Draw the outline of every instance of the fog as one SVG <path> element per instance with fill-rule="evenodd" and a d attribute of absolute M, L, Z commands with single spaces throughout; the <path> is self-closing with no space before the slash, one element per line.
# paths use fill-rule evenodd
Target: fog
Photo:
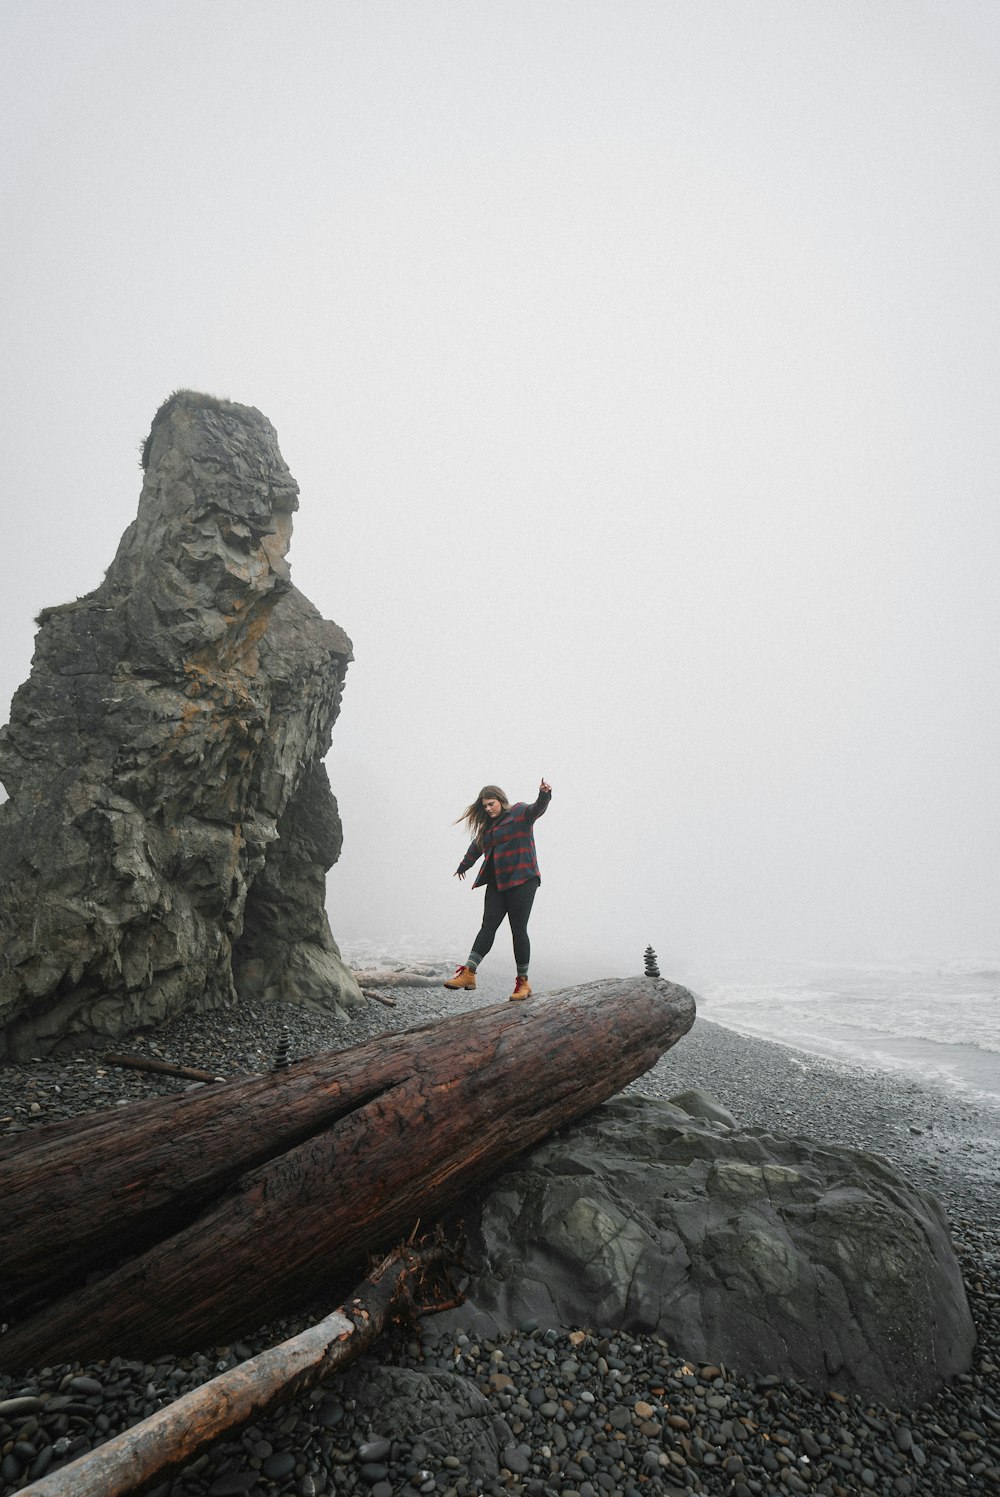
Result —
<path fill-rule="evenodd" d="M 1000 829 L 998 295 L 1000 9 L 990 3 L 793 3 L 381 0 L 143 0 L 3 0 L 0 99 L 5 574 L 0 715 L 29 669 L 36 612 L 96 587 L 138 502 L 138 451 L 160 401 L 185 386 L 257 406 L 272 420 L 302 496 L 290 556 L 294 582 L 353 638 L 356 654 L 327 765 L 345 823 L 345 852 L 327 880 L 331 923 L 341 943 L 419 944 L 461 961 L 479 924 L 480 897 L 452 876 L 467 841 L 453 821 L 487 781 L 530 801 L 543 774 L 555 791 L 536 833 L 543 879 L 531 931 L 540 971 L 637 971 L 648 942 L 671 973 L 746 954 L 858 961 L 996 955 Z M 513 967 L 504 931 L 493 958 Z"/>

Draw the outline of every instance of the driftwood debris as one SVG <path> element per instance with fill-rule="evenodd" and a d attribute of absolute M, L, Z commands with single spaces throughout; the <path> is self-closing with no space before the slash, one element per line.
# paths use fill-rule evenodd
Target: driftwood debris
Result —
<path fill-rule="evenodd" d="M 440 1245 L 397 1248 L 370 1274 L 343 1306 L 306 1330 L 212 1379 L 75 1461 L 24 1489 L 23 1497 L 127 1497 L 165 1479 L 224 1434 L 233 1431 L 344 1368 L 363 1354 L 383 1331 L 397 1306 L 406 1300 L 428 1270 L 448 1255 L 446 1247 Z"/>
<path fill-rule="evenodd" d="M 385 988 L 424 986 L 441 987 L 444 979 L 443 975 L 408 969 L 356 969 L 352 972 L 365 997 L 393 1009 L 397 1006 L 396 999 L 378 990 Z"/>
<path fill-rule="evenodd" d="M 105 1063 L 119 1067 L 164 1075 L 175 1078 L 207 1083 L 217 1083 L 227 1079 L 214 1073 L 199 1069 L 158 1060 L 154 1058 L 120 1053 L 110 1053 L 105 1056 Z"/>
<path fill-rule="evenodd" d="M 380 1038 L 349 1050 L 302 1059 L 281 1070 L 53 1125 L 0 1146 L 0 1319 L 11 1323 L 0 1339 L 0 1368 L 16 1368 L 75 1357 L 157 1354 L 225 1339 L 327 1292 L 334 1276 L 354 1273 L 370 1254 L 408 1233 L 416 1219 L 431 1220 L 544 1136 L 581 1116 L 644 1072 L 691 1027 L 696 1010 L 691 994 L 664 980 L 638 977 L 591 983 L 520 1004 L 503 1003 Z"/>
<path fill-rule="evenodd" d="M 395 999 L 386 994 L 382 994 L 376 989 L 368 989 L 362 986 L 361 990 L 364 996 L 374 1001 L 381 1003 L 384 1007 L 395 1008 L 397 1005 Z"/>
<path fill-rule="evenodd" d="M 407 969 L 398 970 L 388 969 L 359 969 L 352 972 L 361 989 L 386 987 L 429 986 L 442 987 L 445 974 L 429 974 Z"/>

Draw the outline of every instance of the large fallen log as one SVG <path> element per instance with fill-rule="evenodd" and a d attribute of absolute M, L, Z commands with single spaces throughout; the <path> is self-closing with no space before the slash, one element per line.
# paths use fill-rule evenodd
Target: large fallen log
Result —
<path fill-rule="evenodd" d="M 595 982 L 523 1004 L 473 1010 L 354 1048 L 302 1060 L 278 1072 L 113 1111 L 75 1132 L 57 1124 L 0 1151 L 0 1285 L 10 1305 L 11 1329 L 0 1338 L 0 1367 L 116 1353 L 147 1356 L 228 1337 L 303 1303 L 422 1219 L 426 1222 L 545 1135 L 586 1113 L 650 1067 L 694 1023 L 695 1003 L 689 992 L 659 978 Z"/>

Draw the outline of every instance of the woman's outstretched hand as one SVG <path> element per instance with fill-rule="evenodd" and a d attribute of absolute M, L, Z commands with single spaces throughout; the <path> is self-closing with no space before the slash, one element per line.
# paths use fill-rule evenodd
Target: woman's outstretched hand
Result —
<path fill-rule="evenodd" d="M 552 785 L 543 778 L 541 779 L 540 786 L 540 793 L 551 793 Z"/>
<path fill-rule="evenodd" d="M 464 880 L 466 876 L 466 870 L 458 869 L 454 876 L 460 879 L 460 880 Z"/>

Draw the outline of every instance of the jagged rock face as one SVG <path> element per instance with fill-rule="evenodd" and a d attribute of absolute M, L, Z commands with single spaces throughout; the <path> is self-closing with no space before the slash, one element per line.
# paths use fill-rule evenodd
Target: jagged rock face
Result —
<path fill-rule="evenodd" d="M 144 453 L 145 476 L 138 510 L 101 585 L 85 598 L 42 612 L 30 678 L 14 697 L 10 722 L 0 733 L 0 775 L 11 799 L 0 807 L 0 1058 L 12 1058 L 120 1035 L 194 1005 L 207 1008 L 234 1003 L 241 971 L 250 991 L 275 991 L 288 1001 L 349 1005 L 363 1000 L 337 950 L 323 906 L 324 874 L 340 852 L 341 826 L 322 763 L 338 711 L 352 644 L 291 583 L 286 558 L 298 493 L 269 422 L 252 408 L 181 393 L 158 411 Z"/>
<path fill-rule="evenodd" d="M 970 1365 L 976 1335 L 942 1210 L 932 1198 L 910 1187 L 876 1156 L 734 1125 L 728 1113 L 697 1092 L 671 1102 L 619 1096 L 538 1147 L 462 1205 L 466 1262 L 472 1274 L 462 1307 L 435 1317 L 435 1324 L 488 1337 L 508 1333 L 527 1320 L 657 1334 L 694 1363 L 721 1363 L 742 1376 L 783 1375 L 905 1408 L 921 1402 Z"/>

